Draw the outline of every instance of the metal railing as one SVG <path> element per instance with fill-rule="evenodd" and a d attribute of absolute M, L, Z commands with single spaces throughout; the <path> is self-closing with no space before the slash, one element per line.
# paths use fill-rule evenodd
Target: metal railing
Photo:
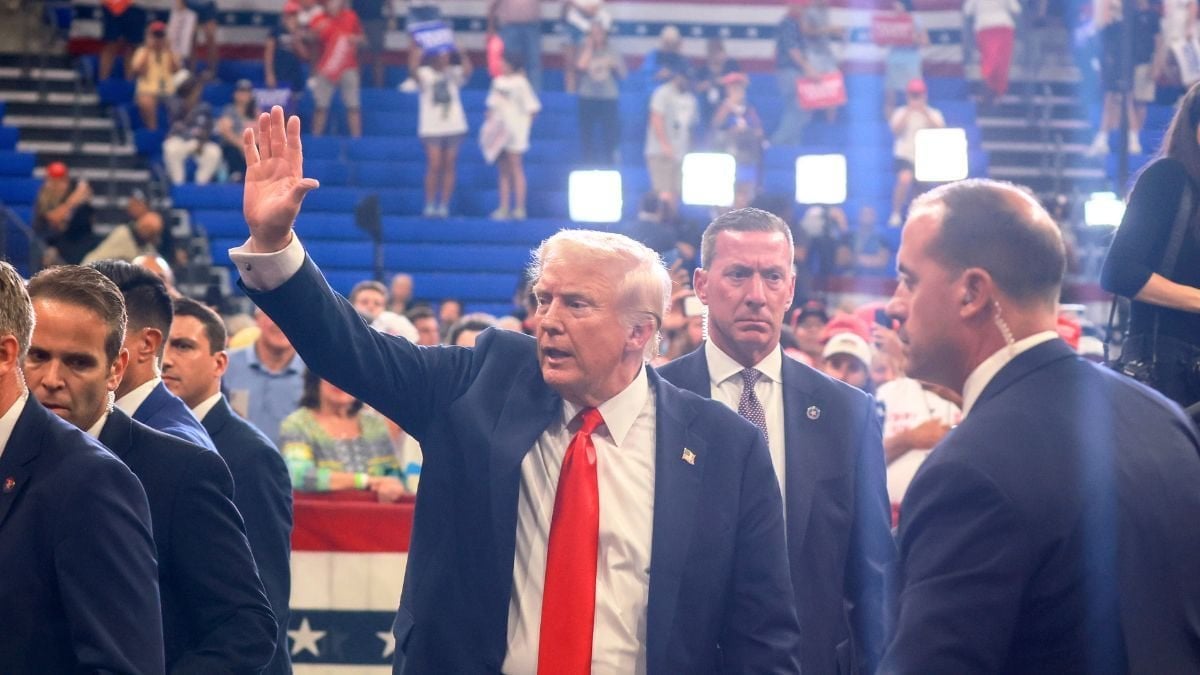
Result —
<path fill-rule="evenodd" d="M 9 243 L 8 236 L 10 230 L 16 230 L 28 241 L 28 274 L 31 276 L 41 268 L 43 249 L 41 242 L 29 225 L 25 223 L 13 209 L 4 204 L 0 204 L 0 249 L 4 254 L 4 258 L 8 258 Z"/>

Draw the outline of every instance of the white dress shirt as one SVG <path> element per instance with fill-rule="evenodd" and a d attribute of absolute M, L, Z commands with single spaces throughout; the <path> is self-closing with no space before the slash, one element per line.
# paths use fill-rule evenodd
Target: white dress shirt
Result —
<path fill-rule="evenodd" d="M 218 392 L 201 402 L 196 407 L 191 409 L 192 412 L 197 419 L 198 420 L 202 421 L 207 414 L 208 414 L 221 398 L 221 394 L 219 390 Z"/>
<path fill-rule="evenodd" d="M 775 349 L 753 367 L 763 373 L 755 385 L 755 393 L 763 407 L 766 419 L 769 448 L 773 466 L 786 506 L 786 449 L 782 370 L 782 351 L 777 344 Z M 705 352 L 710 378 L 711 398 L 720 402 L 737 412 L 743 388 L 741 373 L 744 367 L 717 347 L 712 341 L 705 341 Z"/>
<path fill-rule="evenodd" d="M 105 412 L 100 417 L 90 428 L 86 430 L 86 433 L 93 438 L 98 440 L 99 436 L 111 413 L 111 408 L 106 408 Z"/>
<path fill-rule="evenodd" d="M 132 418 L 140 406 L 148 397 L 156 386 L 161 382 L 161 378 L 156 376 L 135 388 L 116 401 L 115 405 Z"/>
<path fill-rule="evenodd" d="M 640 675 L 646 672 L 646 621 L 653 522 L 656 436 L 656 401 L 644 367 L 622 392 L 597 407 L 605 422 L 591 435 L 596 450 L 599 503 L 599 531 L 592 669 L 593 675 Z M 513 568 L 513 585 L 509 608 L 507 653 L 501 670 L 508 675 L 536 675 L 547 550 L 558 479 L 567 447 L 578 428 L 580 407 L 564 401 L 562 415 L 545 430 L 522 461 Z M 229 251 L 247 287 L 262 291 L 277 289 L 300 269 L 304 259 L 303 249 L 294 233 L 290 244 L 277 253 L 250 253 L 245 245 Z"/>
<path fill-rule="evenodd" d="M 592 675 L 646 673 L 645 639 L 654 500 L 656 405 L 644 367 L 629 386 L 597 408 L 605 422 L 592 436 L 597 454 L 599 501 L 599 529 L 597 582 L 592 665 Z M 522 462 L 512 591 L 508 625 L 508 652 L 501 670 L 508 675 L 536 674 L 547 549 L 559 474 L 566 450 L 579 425 L 580 407 L 564 401 L 562 417 L 546 429 Z"/>
<path fill-rule="evenodd" d="M 1039 345 L 1059 337 L 1056 331 L 1048 330 L 1028 336 L 1002 348 L 990 356 L 977 366 L 966 379 L 963 386 L 963 396 L 962 417 L 966 417 L 982 392 L 999 371 L 1006 365 L 1022 353 Z"/>
<path fill-rule="evenodd" d="M 0 418 L 0 455 L 2 455 L 13 432 L 16 423 L 24 409 L 29 397 L 28 389 L 23 388 L 22 392 L 18 398 Z"/>

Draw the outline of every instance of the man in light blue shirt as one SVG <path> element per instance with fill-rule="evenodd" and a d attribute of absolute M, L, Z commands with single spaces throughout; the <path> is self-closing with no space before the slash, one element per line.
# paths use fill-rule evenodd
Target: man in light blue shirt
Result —
<path fill-rule="evenodd" d="M 281 421 L 297 409 L 302 390 L 305 365 L 287 338 L 269 317 L 260 310 L 256 310 L 255 318 L 261 334 L 249 347 L 229 352 L 229 365 L 224 377 L 224 385 L 230 404 L 236 412 L 254 425 L 277 445 Z"/>

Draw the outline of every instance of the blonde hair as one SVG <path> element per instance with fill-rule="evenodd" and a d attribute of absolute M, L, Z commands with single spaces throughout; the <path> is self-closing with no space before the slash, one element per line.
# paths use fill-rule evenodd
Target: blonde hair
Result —
<path fill-rule="evenodd" d="M 652 319 L 654 323 L 654 339 L 647 341 L 644 354 L 648 360 L 657 353 L 660 336 L 658 331 L 669 305 L 671 293 L 671 279 L 662 259 L 655 251 L 624 235 L 588 230 L 562 230 L 542 242 L 533 253 L 533 259 L 528 271 L 531 282 L 535 283 L 540 279 L 545 263 L 553 257 L 569 257 L 574 261 L 591 261 L 597 273 L 606 274 L 615 281 L 615 304 L 626 326 L 631 328 Z"/>

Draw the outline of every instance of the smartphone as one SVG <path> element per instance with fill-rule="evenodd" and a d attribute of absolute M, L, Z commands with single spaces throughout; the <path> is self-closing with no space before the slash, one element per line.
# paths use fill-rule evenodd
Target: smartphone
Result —
<path fill-rule="evenodd" d="M 684 314 L 687 317 L 702 316 L 705 308 L 702 302 L 695 295 L 685 297 L 683 306 Z"/>
<path fill-rule="evenodd" d="M 882 308 L 878 308 L 875 312 L 875 322 L 881 326 L 890 329 L 893 327 L 893 320 L 887 315 L 886 310 Z"/>

